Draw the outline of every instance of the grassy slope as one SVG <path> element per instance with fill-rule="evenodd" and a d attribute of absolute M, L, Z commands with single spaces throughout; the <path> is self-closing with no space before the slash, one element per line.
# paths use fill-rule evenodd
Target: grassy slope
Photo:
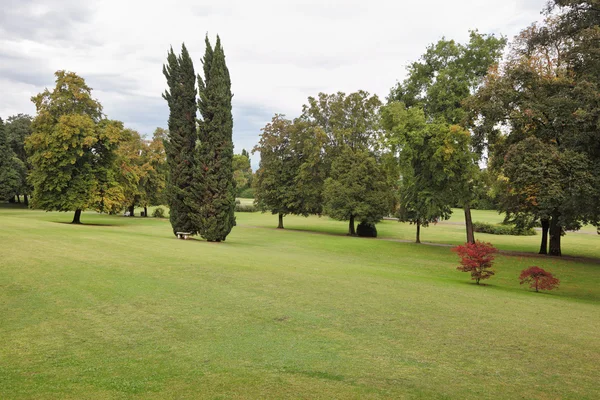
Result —
<path fill-rule="evenodd" d="M 544 258 L 497 257 L 497 274 L 485 288 L 472 285 L 465 274 L 455 271 L 456 258 L 448 248 L 302 232 L 298 229 L 344 234 L 345 224 L 326 219 L 286 217 L 287 231 L 271 229 L 277 217 L 260 214 L 238 214 L 238 225 L 224 244 L 174 240 L 167 220 L 114 217 L 85 213 L 82 220 L 99 226 L 73 226 L 59 222 L 70 222 L 71 215 L 12 209 L 0 210 L 0 398 L 256 398 L 260 397 L 283 398 L 599 398 L 600 265 Z M 518 286 L 517 274 L 534 261 L 561 277 L 561 290 L 548 294 L 536 294 Z M 462 242 L 462 227 L 442 224 L 424 230 L 424 240 Z M 388 221 L 378 228 L 385 238 L 412 239 L 413 227 Z M 597 235 L 568 235 L 573 241 L 564 247 L 575 248 L 582 239 L 588 256 L 600 257 Z M 484 237 L 507 248 L 529 249 L 528 238 Z"/>

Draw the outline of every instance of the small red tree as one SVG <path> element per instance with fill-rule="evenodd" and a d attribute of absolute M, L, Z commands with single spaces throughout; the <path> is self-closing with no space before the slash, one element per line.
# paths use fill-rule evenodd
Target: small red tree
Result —
<path fill-rule="evenodd" d="M 560 282 L 558 278 L 556 278 L 549 272 L 537 266 L 532 266 L 522 271 L 519 277 L 520 281 L 520 284 L 529 283 L 531 288 L 535 288 L 536 292 L 540 290 L 552 290 L 558 287 Z"/>
<path fill-rule="evenodd" d="M 478 241 L 474 243 L 468 243 L 454 247 L 452 250 L 458 254 L 461 258 L 461 265 L 457 269 L 464 272 L 471 272 L 471 280 L 475 280 L 478 285 L 482 279 L 487 279 L 496 274 L 491 269 L 494 258 L 493 254 L 499 251 L 489 243 L 487 243 Z"/>

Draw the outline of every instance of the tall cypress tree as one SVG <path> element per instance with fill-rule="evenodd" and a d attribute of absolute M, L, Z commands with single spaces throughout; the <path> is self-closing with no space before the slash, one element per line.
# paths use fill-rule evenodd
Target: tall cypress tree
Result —
<path fill-rule="evenodd" d="M 232 164 L 233 156 L 232 127 L 233 129 L 231 82 L 219 36 L 213 49 L 207 37 L 206 40 L 206 52 L 203 59 L 204 79 L 198 76 L 200 97 L 198 105 L 202 118 L 199 122 L 199 133 L 200 145 L 196 161 L 194 189 L 194 195 L 201 203 L 191 215 L 198 229 L 201 236 L 209 241 L 224 241 L 235 224 L 235 187 Z"/>
<path fill-rule="evenodd" d="M 168 175 L 166 192 L 167 200 L 170 210 L 170 221 L 174 232 L 189 232 L 195 235 L 198 231 L 190 217 L 194 204 L 194 199 L 191 193 L 191 187 L 194 175 L 194 157 L 197 138 L 196 121 L 196 77 L 192 61 L 186 48 L 183 43 L 181 54 L 178 58 L 171 48 L 167 58 L 167 64 L 163 66 L 163 73 L 167 79 L 168 89 L 162 96 L 168 102 L 170 113 L 168 121 L 169 134 L 165 144 L 165 149 L 167 157 Z"/>

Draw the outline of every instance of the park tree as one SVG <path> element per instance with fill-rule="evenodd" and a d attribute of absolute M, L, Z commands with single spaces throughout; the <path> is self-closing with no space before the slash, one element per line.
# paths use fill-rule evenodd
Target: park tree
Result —
<path fill-rule="evenodd" d="M 249 154 L 244 148 L 241 154 L 234 154 L 232 161 L 233 176 L 236 184 L 237 195 L 239 196 L 244 190 L 246 190 L 252 186 L 252 182 L 253 176 Z"/>
<path fill-rule="evenodd" d="M 260 211 L 268 211 L 278 215 L 278 229 L 284 229 L 284 216 L 293 212 L 292 204 L 296 193 L 294 181 L 301 161 L 295 156 L 292 141 L 293 122 L 281 114 L 277 114 L 261 130 L 259 142 L 253 149 L 253 153 L 260 152 L 260 161 L 255 180 L 255 203 Z"/>
<path fill-rule="evenodd" d="M 31 116 L 23 114 L 17 114 L 9 117 L 6 123 L 6 131 L 8 142 L 16 157 L 15 166 L 19 175 L 19 183 L 17 191 L 17 201 L 20 201 L 18 195 L 22 193 L 24 200 L 26 207 L 29 203 L 29 196 L 33 189 L 27 182 L 27 177 L 31 170 L 31 166 L 29 162 L 25 146 L 26 139 L 31 135 L 32 130 L 31 126 L 32 120 Z"/>
<path fill-rule="evenodd" d="M 254 147 L 253 152 L 260 152 L 261 160 L 255 178 L 255 203 L 261 211 L 269 211 L 279 216 L 278 229 L 284 229 L 283 220 L 285 215 L 292 214 L 307 216 L 311 214 L 320 214 L 322 210 L 322 197 L 324 174 L 322 151 L 325 140 L 325 135 L 321 129 L 299 119 L 292 121 L 287 119 L 282 115 L 276 114 L 271 121 L 263 128 L 258 145 Z"/>
<path fill-rule="evenodd" d="M 496 274 L 492 269 L 494 258 L 494 254 L 499 251 L 489 243 L 477 241 L 474 243 L 467 243 L 457 246 L 452 249 L 461 258 L 460 265 L 457 269 L 463 272 L 469 272 L 471 275 L 471 279 L 476 281 L 476 284 L 479 285 L 481 280 L 489 279 L 492 276 Z"/>
<path fill-rule="evenodd" d="M 146 194 L 143 185 L 147 175 L 146 146 L 140 134 L 136 131 L 128 129 L 125 132 L 125 138 L 117 150 L 119 169 L 119 180 L 124 197 L 124 201 L 123 206 L 128 209 L 130 217 L 134 216 L 135 205 L 146 205 Z"/>
<path fill-rule="evenodd" d="M 329 163 L 347 147 L 353 150 L 369 149 L 374 150 L 380 142 L 381 136 L 378 113 L 381 106 L 381 102 L 377 95 L 371 95 L 367 92 L 361 90 L 347 95 L 342 92 L 331 94 L 319 93 L 318 98 L 308 97 L 308 104 L 304 105 L 301 119 L 321 128 L 325 134 L 327 139 L 325 150 Z"/>
<path fill-rule="evenodd" d="M 14 197 L 19 187 L 20 179 L 20 175 L 16 165 L 18 160 L 10 145 L 8 138 L 4 121 L 0 117 L 0 200 L 7 200 L 11 197 Z"/>
<path fill-rule="evenodd" d="M 421 107 L 429 120 L 445 121 L 448 125 L 459 125 L 467 129 L 468 111 L 463 104 L 480 86 L 490 67 L 499 61 L 506 42 L 505 38 L 482 34 L 471 30 L 469 42 L 465 44 L 457 43 L 453 40 L 442 39 L 435 44 L 429 46 L 420 60 L 411 64 L 408 68 L 408 77 L 391 90 L 388 100 L 403 102 L 408 108 Z M 474 234 L 470 209 L 474 191 L 472 189 L 473 175 L 463 175 L 457 183 L 456 192 L 465 213 L 465 222 L 468 242 L 474 243 Z M 466 173 L 472 173 L 473 169 L 470 164 L 463 169 Z M 474 157 L 465 157 L 472 165 Z"/>
<path fill-rule="evenodd" d="M 553 274 L 537 266 L 531 266 L 521 272 L 520 277 L 519 275 L 520 284 L 529 284 L 530 288 L 535 289 L 536 293 L 540 290 L 552 290 L 558 288 L 560 283 L 559 279 L 553 276 Z"/>
<path fill-rule="evenodd" d="M 91 207 L 100 212 L 105 212 L 111 214 L 116 214 L 122 209 L 126 199 L 126 189 L 122 177 L 124 172 L 121 167 L 119 151 L 123 144 L 128 141 L 128 130 L 124 129 L 123 123 L 119 121 L 104 119 L 97 124 L 97 129 L 101 138 L 115 138 L 115 141 L 111 147 L 99 146 L 95 151 L 103 160 L 102 164 L 97 164 L 96 178 L 97 182 L 92 201 Z"/>
<path fill-rule="evenodd" d="M 334 158 L 329 176 L 325 181 L 323 197 L 325 213 L 331 217 L 338 220 L 349 221 L 348 235 L 356 236 L 355 220 L 368 224 L 373 225 L 390 213 L 393 197 L 385 171 L 372 153 L 365 149 L 354 150 L 350 147 L 344 146 L 338 156 Z"/>
<path fill-rule="evenodd" d="M 167 203 L 170 210 L 170 221 L 174 234 L 181 232 L 198 233 L 199 228 L 192 219 L 191 215 L 198 206 L 199 198 L 192 196 L 192 184 L 197 177 L 194 173 L 196 145 L 198 138 L 196 126 L 196 77 L 192 61 L 185 45 L 183 43 L 181 53 L 178 57 L 171 48 L 167 57 L 167 62 L 163 67 L 163 73 L 166 77 L 168 88 L 163 95 L 169 106 L 169 113 L 167 138 L 164 142 L 168 169 L 166 188 Z"/>
<path fill-rule="evenodd" d="M 147 206 L 156 206 L 166 204 L 165 192 L 167 173 L 167 163 L 164 142 L 167 134 L 165 130 L 161 128 L 157 128 L 154 133 L 151 141 L 145 141 L 144 149 L 146 174 L 142 182 L 143 190 L 145 194 L 143 206 L 144 206 L 144 215 L 148 216 Z"/>
<path fill-rule="evenodd" d="M 91 207 L 97 208 L 98 189 L 105 171 L 114 165 L 114 152 L 122 138 L 122 124 L 103 118 L 101 103 L 91 97 L 91 90 L 85 83 L 84 79 L 71 72 L 59 71 L 55 73 L 56 85 L 53 91 L 46 90 L 32 98 L 37 110 L 37 114 L 32 123 L 32 135 L 25 141 L 32 169 L 28 179 L 34 188 L 32 202 L 34 207 L 50 211 L 76 211 L 72 223 L 81 223 L 80 219 L 81 211 Z"/>
<path fill-rule="evenodd" d="M 547 17 L 543 24 L 536 23 L 522 31 L 513 44 L 507 60 L 502 66 L 491 71 L 476 96 L 469 100 L 469 105 L 473 110 L 474 132 L 478 142 L 487 145 L 493 161 L 491 165 L 498 173 L 506 177 L 508 190 L 500 206 L 516 224 L 527 225 L 539 220 L 542 226 L 540 254 L 562 255 L 561 237 L 566 230 L 576 229 L 583 223 L 599 224 L 600 215 L 600 172 L 600 156 L 597 126 L 598 122 L 598 76 L 597 71 L 589 66 L 598 60 L 597 52 L 586 41 L 586 35 L 572 35 L 572 20 L 563 14 Z M 576 20 L 583 14 L 591 11 L 584 7 L 572 16 Z M 550 237 L 550 245 L 548 250 L 548 233 Z"/>
<path fill-rule="evenodd" d="M 381 146 L 382 132 L 379 122 L 379 110 L 382 104 L 377 96 L 361 90 L 347 95 L 342 92 L 331 94 L 320 93 L 317 98 L 309 97 L 308 104 L 304 105 L 301 120 L 312 126 L 317 127 L 322 131 L 324 142 L 322 153 L 318 166 L 319 175 L 326 178 L 323 187 L 323 207 L 325 212 L 333 218 L 349 221 L 349 234 L 355 235 L 354 221 L 358 220 L 372 225 L 391 212 L 393 202 L 390 189 L 387 184 L 391 181 L 388 175 L 389 169 L 382 167 L 383 154 Z M 361 176 L 365 174 L 372 174 L 376 172 L 377 176 Z M 361 189 L 360 184 L 366 185 Z"/>
<path fill-rule="evenodd" d="M 201 236 L 209 241 L 224 241 L 235 225 L 235 182 L 233 176 L 233 149 L 232 132 L 233 126 L 231 81 L 220 39 L 218 35 L 214 49 L 206 36 L 206 49 L 203 61 L 204 78 L 198 76 L 199 95 L 198 106 L 201 117 L 199 121 L 199 143 L 195 161 L 191 200 L 189 204 L 191 208 L 190 218 Z"/>
<path fill-rule="evenodd" d="M 422 109 L 418 106 L 407 108 L 402 102 L 393 102 L 382 108 L 381 116 L 382 124 L 386 131 L 386 144 L 397 152 L 400 166 L 400 182 L 398 216 L 400 221 L 416 224 L 416 242 L 420 244 L 420 227 L 427 227 L 430 223 L 449 218 L 452 206 L 461 200 L 467 184 L 464 177 L 473 175 L 476 168 L 474 164 L 473 155 L 469 148 L 470 140 L 469 132 L 457 125 L 450 125 L 443 119 L 428 121 Z"/>

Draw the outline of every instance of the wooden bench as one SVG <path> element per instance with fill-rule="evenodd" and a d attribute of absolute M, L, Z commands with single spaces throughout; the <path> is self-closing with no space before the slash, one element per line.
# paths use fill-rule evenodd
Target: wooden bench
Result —
<path fill-rule="evenodd" d="M 191 233 L 185 232 L 176 232 L 177 237 L 180 239 L 187 240 Z"/>

